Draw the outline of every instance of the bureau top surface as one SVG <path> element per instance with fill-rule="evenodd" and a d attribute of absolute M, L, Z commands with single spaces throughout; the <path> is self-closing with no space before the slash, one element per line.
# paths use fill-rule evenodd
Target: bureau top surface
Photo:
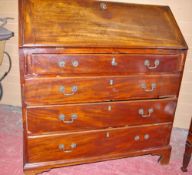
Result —
<path fill-rule="evenodd" d="M 20 0 L 20 47 L 71 47 L 114 48 L 157 48 L 180 49 L 187 49 L 187 46 L 175 20 L 169 8 L 165 6 L 161 6 L 143 5 L 108 2 L 101 2 L 90 0 L 45 0 Z"/>

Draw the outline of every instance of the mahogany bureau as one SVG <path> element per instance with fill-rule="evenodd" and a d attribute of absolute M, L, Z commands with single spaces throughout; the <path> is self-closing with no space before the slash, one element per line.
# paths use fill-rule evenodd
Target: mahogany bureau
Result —
<path fill-rule="evenodd" d="M 36 174 L 57 167 L 101 161 L 112 159 L 150 154 L 160 156 L 160 163 L 165 165 L 169 162 L 171 147 L 169 143 L 183 71 L 187 50 L 187 46 L 169 7 L 165 6 L 143 5 L 109 2 L 101 2 L 89 0 L 20 0 L 19 7 L 20 39 L 19 43 L 20 57 L 20 70 L 22 95 L 24 139 L 24 170 L 26 174 Z"/>

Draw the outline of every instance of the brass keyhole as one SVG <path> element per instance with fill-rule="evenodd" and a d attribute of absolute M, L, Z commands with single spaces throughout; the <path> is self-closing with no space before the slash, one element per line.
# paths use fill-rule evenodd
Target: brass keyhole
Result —
<path fill-rule="evenodd" d="M 111 86 L 114 84 L 114 80 L 110 80 L 109 83 Z"/>
<path fill-rule="evenodd" d="M 106 133 L 106 138 L 109 138 L 110 136 L 109 132 Z"/>
<path fill-rule="evenodd" d="M 111 111 L 112 110 L 112 106 L 109 105 L 108 107 L 108 111 Z"/>

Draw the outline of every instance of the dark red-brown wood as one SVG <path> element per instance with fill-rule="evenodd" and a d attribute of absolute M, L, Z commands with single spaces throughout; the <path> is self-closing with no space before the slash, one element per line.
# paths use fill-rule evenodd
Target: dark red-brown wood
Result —
<path fill-rule="evenodd" d="M 168 144 L 170 137 L 171 125 L 165 125 L 144 126 L 119 128 L 117 129 L 109 129 L 98 131 L 91 131 L 79 133 L 75 133 L 47 136 L 43 136 L 31 138 L 28 139 L 28 162 L 40 162 L 60 160 L 64 159 L 65 160 L 71 159 L 75 161 L 77 159 L 87 158 L 97 156 L 108 155 L 112 155 L 118 153 L 126 152 L 130 152 L 152 148 L 164 146 Z M 65 148 L 62 150 L 58 149 L 60 144 L 64 144 Z M 71 144 L 76 144 L 76 148 L 71 148 Z"/>
<path fill-rule="evenodd" d="M 75 54 L 71 55 L 59 54 L 34 54 L 27 56 L 27 66 L 28 74 L 43 75 L 47 75 L 51 74 L 62 75 L 66 76 L 67 75 L 91 75 L 96 74 L 115 75 L 137 73 L 155 73 L 159 72 L 160 73 L 177 72 L 181 71 L 181 67 L 182 63 L 181 55 L 155 55 L 121 54 Z M 145 65 L 148 61 L 149 65 Z"/>
<path fill-rule="evenodd" d="M 163 48 L 186 49 L 187 47 L 185 42 L 170 10 L 168 6 L 155 6 L 147 5 L 129 4 L 113 2 L 105 2 L 104 6 L 107 6 L 103 10 L 103 6 L 102 2 L 90 0 L 57 0 L 53 2 L 52 0 L 20 0 L 24 2 L 22 14 L 22 19 L 21 28 L 24 28 L 20 36 L 22 40 L 20 40 L 20 46 L 50 46 L 79 47 L 128 48 Z"/>
<path fill-rule="evenodd" d="M 168 122 L 172 122 L 174 116 L 176 105 L 176 99 L 163 99 L 161 100 L 149 100 L 141 101 L 119 102 L 100 103 L 86 104 L 64 105 L 60 106 L 40 107 L 31 108 L 27 108 L 27 130 L 28 134 L 39 134 L 60 131 L 67 132 L 106 128 L 111 127 L 116 127 L 137 125 Z M 141 110 L 145 111 L 143 115 L 138 112 Z M 65 116 L 65 120 L 60 120 L 63 115 Z M 149 113 L 151 108 L 154 112 Z M 74 114 L 77 118 L 73 118 Z"/>
<path fill-rule="evenodd" d="M 167 146 L 159 147 L 148 149 L 147 149 L 140 151 L 135 151 L 123 153 L 118 153 L 114 155 L 103 155 L 99 157 L 95 157 L 85 158 L 79 159 L 74 162 L 73 160 L 63 160 L 47 162 L 37 163 L 31 163 L 25 164 L 24 169 L 25 167 L 25 174 L 28 175 L 33 175 L 46 171 L 51 168 L 57 168 L 63 166 L 68 166 L 80 164 L 85 163 L 97 162 L 109 160 L 118 159 L 128 157 L 138 156 L 145 155 L 149 154 L 155 156 L 160 156 L 158 160 L 158 162 L 162 165 L 168 164 L 168 163 L 170 159 L 171 150 L 171 146 L 169 145 Z"/>
<path fill-rule="evenodd" d="M 171 96 L 177 96 L 179 88 L 180 78 L 180 74 L 170 75 L 141 75 L 136 76 L 98 77 L 87 77 L 55 78 L 51 78 L 27 79 L 25 85 L 24 92 L 25 90 L 25 100 L 26 104 L 30 105 L 53 104 L 75 103 L 80 102 L 93 102 L 117 100 L 140 99 L 153 98 L 157 98 Z M 77 91 L 73 94 L 72 90 L 73 85 L 77 87 Z M 145 83 L 146 88 L 141 87 Z M 153 84 L 155 84 L 156 88 L 152 88 Z M 65 92 L 61 91 L 64 86 Z M 112 85 L 110 84 L 112 80 Z"/>

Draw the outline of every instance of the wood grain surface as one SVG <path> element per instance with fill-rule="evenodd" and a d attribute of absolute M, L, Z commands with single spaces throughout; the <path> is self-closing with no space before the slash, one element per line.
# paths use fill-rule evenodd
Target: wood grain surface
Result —
<path fill-rule="evenodd" d="M 20 15 L 22 16 L 21 28 L 25 29 L 20 35 L 20 46 L 53 46 L 76 47 L 100 47 L 133 48 L 163 48 L 186 49 L 187 46 L 168 6 L 163 6 L 141 5 L 110 2 L 104 3 L 104 8 L 102 3 L 97 1 L 87 0 L 82 1 L 80 0 L 54 0 L 54 4 L 52 0 L 21 0 L 21 9 L 22 11 Z"/>
<path fill-rule="evenodd" d="M 167 122 L 172 122 L 174 115 L 176 107 L 176 98 L 169 98 L 171 99 L 135 101 L 115 102 L 84 104 L 66 105 L 58 106 L 47 106 L 31 108 L 27 108 L 27 130 L 28 134 L 43 134 L 61 131 L 66 132 L 78 131 L 89 130 L 112 127 L 129 126 L 145 124 L 151 124 Z M 144 114 L 143 115 L 139 113 L 139 110 L 143 110 Z M 63 115 L 65 116 L 64 120 L 61 120 Z M 154 110 L 150 114 L 150 109 Z M 73 119 L 74 114 L 77 118 Z"/>
<path fill-rule="evenodd" d="M 128 127 L 122 128 L 101 130 L 84 132 L 80 133 L 73 133 L 61 135 L 51 135 L 43 137 L 36 137 L 28 139 L 28 163 L 37 162 L 54 161 L 63 159 L 67 160 L 68 159 L 88 158 L 93 156 L 112 155 L 116 153 L 129 152 L 164 146 L 168 144 L 170 137 L 170 132 L 173 125 L 163 125 L 146 126 L 132 127 Z M 65 148 L 62 150 L 58 149 L 60 144 L 64 144 Z M 76 144 L 76 148 L 71 148 L 71 144 Z"/>
<path fill-rule="evenodd" d="M 27 70 L 28 70 L 27 74 L 44 75 L 56 74 L 57 75 L 92 75 L 96 74 L 107 75 L 115 75 L 139 73 L 157 73 L 178 72 L 182 70 L 181 68 L 184 61 L 181 59 L 181 55 L 163 55 L 131 54 L 72 54 L 69 55 L 65 54 L 32 54 L 27 57 Z"/>
<path fill-rule="evenodd" d="M 179 88 L 180 78 L 180 74 L 166 75 L 141 75 L 143 76 L 136 75 L 132 76 L 100 77 L 74 77 L 60 78 L 62 77 L 54 78 L 49 78 L 27 79 L 24 88 L 25 94 L 25 103 L 29 105 L 58 104 L 72 103 L 83 102 L 92 102 L 118 100 L 142 99 L 151 98 L 158 98 L 162 96 L 177 96 Z M 72 91 L 72 87 L 77 86 L 77 90 L 74 94 Z M 146 84 L 146 88 L 142 88 L 142 84 Z M 65 92 L 60 91 L 65 86 Z M 152 87 L 152 84 L 156 84 L 155 88 Z M 111 86 L 111 82 L 113 83 Z M 70 94 L 72 95 L 65 95 Z"/>
<path fill-rule="evenodd" d="M 25 164 L 24 169 L 25 175 L 35 175 L 49 170 L 55 168 L 63 167 L 85 163 L 99 162 L 102 161 L 111 160 L 129 157 L 146 155 L 159 156 L 160 156 L 158 162 L 162 165 L 166 165 L 168 164 L 170 159 L 171 149 L 172 149 L 170 145 L 167 145 L 167 146 L 151 148 L 152 149 L 147 149 L 140 151 L 133 151 L 121 153 L 119 153 L 111 155 L 105 155 L 92 157 L 86 158 L 80 158 L 77 160 L 78 159 L 64 160 L 66 159 L 55 161 L 44 162 L 34 163 L 29 163 Z"/>

